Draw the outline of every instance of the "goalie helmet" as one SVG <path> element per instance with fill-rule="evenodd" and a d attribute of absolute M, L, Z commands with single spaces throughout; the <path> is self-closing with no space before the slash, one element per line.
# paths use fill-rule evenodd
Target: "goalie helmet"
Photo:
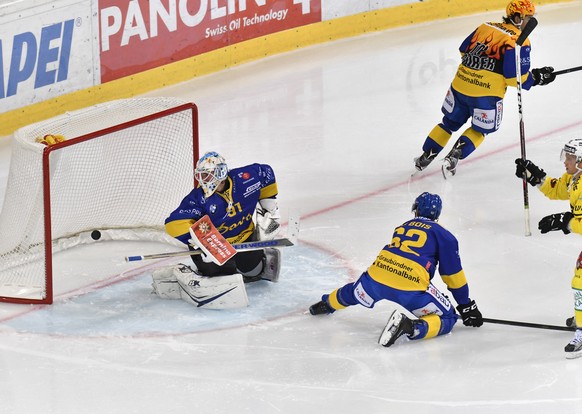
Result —
<path fill-rule="evenodd" d="M 195 178 L 199 183 L 203 189 L 206 198 L 211 196 L 216 190 L 219 184 L 227 178 L 228 168 L 224 158 L 216 152 L 211 151 L 204 154 L 197 162 L 195 170 Z"/>
<path fill-rule="evenodd" d="M 566 143 L 562 149 L 560 158 L 563 162 L 565 159 L 567 154 L 574 155 L 576 156 L 576 163 L 582 162 L 582 139 L 573 139 Z"/>
<path fill-rule="evenodd" d="M 525 16 L 531 16 L 535 15 L 535 6 L 531 0 L 511 0 L 506 7 L 506 16 L 511 19 L 517 14 L 519 17 L 522 22 Z"/>
<path fill-rule="evenodd" d="M 424 192 L 417 197 L 414 202 L 412 206 L 412 212 L 414 212 L 417 217 L 423 217 L 437 222 L 442 210 L 442 201 L 439 195 L 426 192 Z"/>

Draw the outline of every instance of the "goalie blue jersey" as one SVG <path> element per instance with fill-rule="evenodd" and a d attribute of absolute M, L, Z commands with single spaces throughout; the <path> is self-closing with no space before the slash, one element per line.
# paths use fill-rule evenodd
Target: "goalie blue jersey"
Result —
<path fill-rule="evenodd" d="M 469 302 L 469 290 L 459 255 L 458 242 L 455 236 L 436 222 L 421 217 L 417 217 L 404 223 L 395 229 L 391 243 L 384 247 L 374 262 L 367 271 L 371 278 L 377 282 L 404 291 L 426 291 L 438 267 L 439 274 L 458 304 L 464 304 Z"/>
<path fill-rule="evenodd" d="M 233 169 L 228 172 L 226 189 L 220 193 L 215 192 L 206 199 L 203 190 L 200 186 L 191 191 L 182 201 L 177 209 L 173 211 L 165 221 L 166 230 L 168 234 L 186 244 L 190 238 L 189 229 L 196 221 L 207 214 L 214 225 L 223 236 L 231 243 L 238 243 L 243 242 L 250 238 L 255 228 L 253 217 L 258 201 L 262 199 L 276 197 L 278 193 L 275 175 L 273 169 L 267 164 L 253 164 Z"/>

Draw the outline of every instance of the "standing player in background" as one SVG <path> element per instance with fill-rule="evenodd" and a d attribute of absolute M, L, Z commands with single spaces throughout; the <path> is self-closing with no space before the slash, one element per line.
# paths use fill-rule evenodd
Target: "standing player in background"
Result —
<path fill-rule="evenodd" d="M 212 223 L 225 239 L 231 244 L 257 240 L 273 240 L 280 230 L 280 217 L 276 198 L 278 191 L 274 170 L 267 164 L 253 164 L 229 170 L 224 158 L 216 152 L 207 152 L 198 160 L 195 170 L 195 177 L 200 185 L 191 191 L 165 221 L 166 230 L 168 234 L 185 244 L 193 251 L 199 248 L 191 238 L 190 227 L 206 214 Z M 202 283 L 210 284 L 214 281 L 223 280 L 216 277 L 236 275 L 238 279 L 230 278 L 222 278 L 234 286 L 241 287 L 238 281 L 241 275 L 244 283 L 266 280 L 274 282 L 278 280 L 280 268 L 280 250 L 273 248 L 266 248 L 262 250 L 240 251 L 221 266 L 213 262 L 211 258 L 203 255 L 191 255 L 196 271 L 186 269 L 184 265 L 172 271 L 154 273 L 154 292 L 162 297 L 175 299 L 180 297 L 188 301 L 193 300 L 200 306 L 199 300 L 203 295 L 196 293 L 196 288 Z M 182 291 L 171 283 L 185 281 L 181 285 Z M 240 300 L 247 301 L 246 291 Z M 252 220 L 256 211 L 257 223 Z M 216 289 L 216 295 L 221 294 L 221 289 Z M 187 273 L 189 279 L 185 279 L 182 273 Z M 184 296 L 184 290 L 190 295 Z M 236 303 L 231 307 L 239 307 Z"/>
<path fill-rule="evenodd" d="M 503 113 L 503 99 L 508 86 L 517 86 L 515 56 L 516 40 L 527 23 L 535 13 L 535 7 L 530 0 L 511 0 L 506 8 L 506 16 L 501 23 L 483 23 L 465 39 L 459 48 L 462 58 L 456 74 L 448 91 L 441 109 L 444 115 L 442 122 L 433 128 L 423 144 L 423 153 L 413 161 L 418 172 L 424 170 L 436 157 L 447 144 L 453 133 L 459 130 L 471 117 L 471 126 L 465 130 L 444 159 L 442 169 L 445 178 L 455 174 L 458 161 L 467 157 L 483 142 L 485 135 L 495 132 L 500 127 Z M 552 66 L 530 70 L 530 42 L 527 38 L 521 49 L 521 59 L 522 89 L 527 90 L 536 85 L 547 85 L 555 79 Z"/>
<path fill-rule="evenodd" d="M 321 301 L 311 306 L 309 310 L 312 315 L 329 314 L 352 305 L 359 304 L 372 309 L 375 303 L 383 299 L 398 303 L 419 319 L 410 319 L 396 309 L 391 315 L 379 339 L 381 345 L 389 347 L 401 336 L 405 334 L 412 340 L 425 339 L 450 333 L 458 317 L 449 299 L 436 288 L 431 282 L 437 268 L 442 279 L 458 304 L 457 308 L 465 325 L 476 327 L 483 325 L 482 316 L 474 300 L 469 298 L 469 289 L 459 255 L 457 238 L 437 223 L 442 209 L 442 201 L 438 195 L 425 192 L 417 197 L 412 207 L 415 218 L 407 221 L 395 229 L 391 242 L 381 251 L 373 264 L 361 275 L 359 279 L 323 296 Z"/>
<path fill-rule="evenodd" d="M 540 221 L 538 227 L 542 234 L 560 230 L 565 234 L 572 232 L 582 234 L 582 187 L 580 183 L 580 175 L 582 171 L 582 139 L 573 139 L 566 144 L 562 150 L 561 155 L 566 171 L 560 178 L 547 177 L 545 171 L 528 160 L 516 159 L 516 176 L 522 179 L 526 178 L 527 182 L 536 187 L 547 197 L 553 200 L 570 200 L 570 210 L 562 213 L 553 214 L 545 217 Z M 574 338 L 565 348 L 566 358 L 570 359 L 582 357 L 582 251 L 576 262 L 576 266 L 571 284 L 573 291 L 575 316 L 567 320 L 568 325 L 577 327 Z"/>

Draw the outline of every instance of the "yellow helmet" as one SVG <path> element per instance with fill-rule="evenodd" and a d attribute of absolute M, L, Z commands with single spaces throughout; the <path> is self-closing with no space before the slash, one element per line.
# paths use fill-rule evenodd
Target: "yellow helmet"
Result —
<path fill-rule="evenodd" d="M 506 8 L 506 15 L 509 19 L 517 13 L 523 21 L 524 16 L 533 16 L 535 13 L 535 6 L 531 0 L 511 0 L 508 4 Z"/>

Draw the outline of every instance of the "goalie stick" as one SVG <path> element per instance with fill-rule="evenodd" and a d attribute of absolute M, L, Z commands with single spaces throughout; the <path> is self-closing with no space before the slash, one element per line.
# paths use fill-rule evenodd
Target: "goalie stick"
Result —
<path fill-rule="evenodd" d="M 543 329 L 565 331 L 575 331 L 576 329 L 575 327 L 561 326 L 541 324 L 525 322 L 514 321 L 504 320 L 497 319 L 483 318 L 483 322 L 488 323 L 500 324 L 524 327 Z"/>
<path fill-rule="evenodd" d="M 526 160 L 525 131 L 523 117 L 522 102 L 521 59 L 520 53 L 521 47 L 527 38 L 538 24 L 536 17 L 531 17 L 516 41 L 515 53 L 517 92 L 517 97 L 519 117 L 521 157 L 524 161 Z M 525 219 L 525 236 L 531 236 L 529 205 L 528 187 L 526 175 L 524 173 L 523 182 L 523 195 Z"/>
<path fill-rule="evenodd" d="M 245 242 L 231 245 L 238 251 L 241 250 L 259 250 L 267 248 L 294 246 L 294 244 L 290 239 L 284 238 L 270 240 Z M 163 253 L 148 255 L 129 256 L 124 259 L 128 262 L 174 257 L 198 255 L 202 254 L 202 250 L 189 250 L 187 251 L 182 251 Z"/>

